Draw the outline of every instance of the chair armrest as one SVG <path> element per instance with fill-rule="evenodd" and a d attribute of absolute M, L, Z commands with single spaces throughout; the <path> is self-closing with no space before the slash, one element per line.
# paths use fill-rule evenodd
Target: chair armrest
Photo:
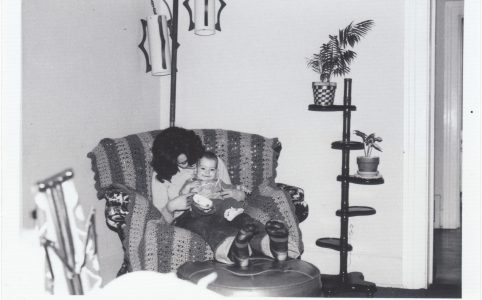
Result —
<path fill-rule="evenodd" d="M 118 233 L 123 241 L 123 229 L 126 223 L 126 217 L 128 214 L 129 195 L 126 193 L 119 190 L 113 189 L 107 190 L 104 195 L 104 199 L 106 200 L 105 208 L 105 212 L 106 224 L 108 228 L 117 233 Z"/>
<path fill-rule="evenodd" d="M 125 237 L 124 233 L 124 229 L 126 225 L 126 217 L 129 213 L 128 208 L 129 199 L 129 195 L 119 190 L 113 189 L 106 190 L 103 197 L 106 201 L 104 213 L 107 227 L 118 234 L 120 240 L 122 244 L 122 248 L 125 253 L 124 241 Z M 116 278 L 128 272 L 129 268 L 129 263 L 124 254 L 124 258 L 121 266 L 117 273 Z"/>
<path fill-rule="evenodd" d="M 122 229 L 125 224 L 125 218 L 128 213 L 129 196 L 121 191 L 113 189 L 108 191 L 103 195 L 106 200 L 105 212 L 106 222 L 108 228 L 122 235 Z M 309 211 L 309 207 L 304 198 L 304 190 L 300 187 L 289 185 L 282 183 L 278 183 L 275 185 L 287 193 L 295 208 L 295 213 L 299 223 L 303 222 L 308 217 Z"/>
<path fill-rule="evenodd" d="M 287 226 L 288 232 L 288 256 L 291 258 L 297 258 L 303 253 L 304 249 L 298 218 L 295 213 L 295 208 L 290 195 L 281 188 L 272 180 L 265 180 L 262 184 L 252 190 L 246 200 L 247 204 L 244 211 L 253 218 L 263 224 L 270 220 L 277 220 L 282 222 Z"/>
<path fill-rule="evenodd" d="M 309 208 L 307 204 L 304 199 L 304 190 L 300 187 L 289 185 L 282 183 L 276 183 L 277 187 L 281 189 L 287 193 L 293 204 L 295 208 L 295 214 L 297 218 L 299 223 L 303 222 L 308 216 L 309 212 Z"/>
<path fill-rule="evenodd" d="M 148 270 L 166 273 L 175 270 L 186 261 L 207 260 L 213 259 L 214 254 L 207 243 L 198 235 L 182 228 L 166 223 L 161 214 L 147 199 L 133 190 L 121 185 L 114 185 L 105 192 L 106 205 L 105 214 L 108 228 L 118 233 L 125 254 L 123 264 L 117 275 L 117 277 L 127 272 L 142 270 Z"/>
<path fill-rule="evenodd" d="M 172 226 L 167 224 L 163 225 L 159 224 L 155 231 L 157 235 L 164 237 L 158 237 L 160 249 L 177 249 L 177 254 L 182 258 L 173 260 L 170 256 L 166 257 L 160 262 L 155 270 L 161 272 L 168 272 L 173 270 L 186 261 L 212 259 L 213 254 L 207 245 L 203 246 L 207 249 L 202 252 L 206 255 L 197 256 L 193 257 L 191 251 L 185 247 L 187 240 L 187 244 L 193 244 L 204 245 L 205 243 L 200 237 L 183 229 Z M 128 192 L 121 189 L 111 188 L 105 192 L 104 197 L 106 200 L 105 214 L 107 227 L 117 233 L 122 243 L 125 252 L 127 243 L 125 233 L 130 218 L 129 211 L 133 207 Z M 295 215 L 298 222 L 304 221 L 308 214 L 308 207 L 304 201 L 304 194 L 302 189 L 294 186 L 278 183 L 276 186 L 279 190 L 280 195 L 292 203 L 295 209 Z M 117 275 L 119 276 L 126 272 L 137 270 L 130 265 L 128 257 L 125 257 L 123 264 Z M 170 240 L 168 237 L 183 237 L 178 240 Z M 302 245 L 296 243 L 295 247 L 302 250 Z"/>

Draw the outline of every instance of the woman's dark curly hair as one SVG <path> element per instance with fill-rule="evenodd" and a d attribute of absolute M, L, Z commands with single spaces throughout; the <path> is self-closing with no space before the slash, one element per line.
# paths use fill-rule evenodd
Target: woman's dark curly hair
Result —
<path fill-rule="evenodd" d="M 178 172 L 177 157 L 181 154 L 185 154 L 188 160 L 189 165 L 195 164 L 205 150 L 200 139 L 193 131 L 178 127 L 170 127 L 161 131 L 156 137 L 153 143 L 152 151 L 153 157 L 151 163 L 151 165 L 157 174 L 156 178 L 161 182 L 168 181 Z"/>

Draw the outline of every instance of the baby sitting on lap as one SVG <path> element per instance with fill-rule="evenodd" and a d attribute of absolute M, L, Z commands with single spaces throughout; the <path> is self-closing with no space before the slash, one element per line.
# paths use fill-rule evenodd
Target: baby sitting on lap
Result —
<path fill-rule="evenodd" d="M 212 152 L 205 152 L 198 161 L 194 178 L 187 181 L 180 192 L 181 195 L 194 193 L 190 212 L 186 211 L 176 219 L 176 226 L 184 228 L 200 235 L 209 245 L 215 254 L 215 259 L 222 258 L 245 268 L 248 264 L 251 253 L 250 243 L 254 242 L 259 245 L 269 243 L 269 250 L 277 260 L 285 260 L 287 256 L 287 250 L 288 231 L 284 224 L 275 220 L 270 220 L 264 225 L 247 214 L 243 212 L 244 200 L 248 191 L 245 187 L 227 184 L 217 178 L 218 171 L 217 167 L 218 159 Z M 266 233 L 260 235 L 255 240 L 254 236 L 261 232 L 264 226 Z M 228 245 L 227 259 L 223 256 Z M 266 232 L 270 236 L 267 239 Z M 260 245 L 258 248 L 263 249 Z"/>
<path fill-rule="evenodd" d="M 250 192 L 245 186 L 228 184 L 217 177 L 217 168 L 218 158 L 214 153 L 207 151 L 199 159 L 193 179 L 187 181 L 179 193 L 184 194 L 195 193 L 193 197 L 193 203 L 191 207 L 191 213 L 193 217 L 197 216 L 215 214 L 224 218 L 230 222 L 237 216 L 243 212 L 245 193 Z"/>

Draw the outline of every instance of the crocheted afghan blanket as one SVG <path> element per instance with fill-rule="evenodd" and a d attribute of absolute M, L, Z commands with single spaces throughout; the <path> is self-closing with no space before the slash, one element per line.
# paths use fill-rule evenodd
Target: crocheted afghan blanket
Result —
<path fill-rule="evenodd" d="M 127 195 L 129 213 L 126 217 L 126 226 L 122 227 L 124 239 L 123 244 L 129 271 L 142 270 L 152 270 L 162 272 L 169 272 L 175 270 L 182 264 L 188 261 L 201 261 L 213 259 L 213 254 L 210 248 L 201 237 L 184 229 L 167 224 L 160 213 L 152 204 L 151 180 L 153 172 L 150 162 L 152 157 L 151 148 L 154 138 L 160 131 L 156 130 L 114 139 L 107 138 L 102 140 L 87 156 L 91 159 L 98 199 L 103 199 L 106 193 L 115 190 Z M 303 251 L 303 244 L 293 204 L 285 192 L 277 187 L 275 183 L 277 160 L 282 146 L 276 138 L 270 139 L 258 135 L 219 129 L 200 129 L 195 131 L 207 149 L 213 152 L 225 161 L 233 184 L 243 185 L 253 191 L 248 197 L 246 212 L 263 223 L 271 219 L 284 221 L 289 230 L 289 257 L 298 257 Z"/>

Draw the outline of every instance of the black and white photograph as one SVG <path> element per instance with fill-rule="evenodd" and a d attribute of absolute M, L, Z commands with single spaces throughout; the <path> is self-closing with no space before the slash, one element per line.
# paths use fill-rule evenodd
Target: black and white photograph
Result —
<path fill-rule="evenodd" d="M 34 299 L 53 296 L 81 295 L 101 299 L 162 297 L 167 299 L 240 297 L 426 298 L 480 299 L 481 271 L 481 120 L 480 115 L 481 97 L 481 3 L 477 0 L 38 0 L 1 0 L 1 299 Z"/>

